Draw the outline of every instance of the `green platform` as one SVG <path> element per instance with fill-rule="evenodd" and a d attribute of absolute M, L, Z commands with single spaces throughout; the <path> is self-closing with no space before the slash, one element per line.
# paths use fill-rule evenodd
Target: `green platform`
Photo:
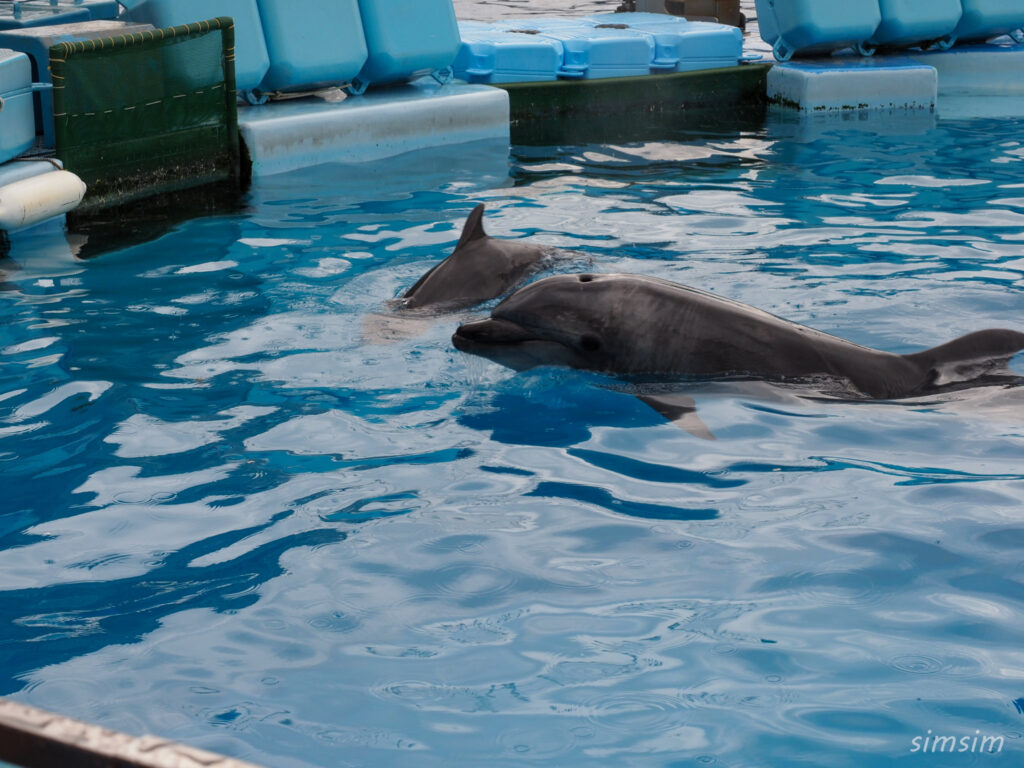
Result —
<path fill-rule="evenodd" d="M 54 85 L 53 94 L 56 153 L 67 169 L 80 177 L 89 188 L 80 210 L 118 205 L 144 197 L 215 182 L 238 181 L 240 163 L 234 67 L 234 28 L 231 18 L 222 17 L 187 25 L 93 40 L 60 43 L 50 48 L 50 66 Z"/>
<path fill-rule="evenodd" d="M 539 146 L 561 144 L 596 143 L 667 138 L 680 131 L 761 128 L 767 107 L 766 78 L 770 64 L 748 64 L 728 68 L 635 77 L 573 81 L 503 84 L 499 86 L 509 93 L 511 113 L 511 140 L 513 144 Z"/>

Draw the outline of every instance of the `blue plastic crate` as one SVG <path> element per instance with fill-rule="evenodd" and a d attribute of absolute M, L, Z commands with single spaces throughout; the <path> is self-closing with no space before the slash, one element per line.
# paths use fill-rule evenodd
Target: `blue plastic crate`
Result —
<path fill-rule="evenodd" d="M 33 147 L 36 136 L 36 126 L 34 117 L 31 62 L 26 54 L 0 48 L 0 163 L 6 162 Z"/>
<path fill-rule="evenodd" d="M 881 22 L 881 12 L 878 0 L 755 0 L 761 38 L 773 48 L 773 53 L 778 60 L 785 61 L 794 55 L 826 53 L 839 49 L 866 43 L 874 34 Z"/>
<path fill-rule="evenodd" d="M 256 0 L 128 0 L 123 18 L 163 28 L 193 23 L 221 16 L 232 17 L 235 27 L 235 60 L 236 86 L 240 93 L 252 92 L 259 87 L 270 66 L 270 62 L 262 24 Z"/>
<path fill-rule="evenodd" d="M 557 41 L 562 47 L 562 62 L 557 76 L 567 79 L 593 79 L 645 75 L 650 73 L 656 47 L 653 38 L 648 34 L 617 25 L 602 27 L 584 18 L 539 17 L 533 19 L 504 21 L 499 25 L 522 34 L 535 34 L 538 38 Z"/>
<path fill-rule="evenodd" d="M 864 44 L 858 47 L 861 53 L 871 53 L 878 47 L 905 47 L 923 44 L 936 44 L 947 49 L 954 42 L 954 32 L 962 16 L 961 0 L 930 0 L 923 2 L 916 0 L 878 0 L 882 19 L 873 36 Z"/>
<path fill-rule="evenodd" d="M 452 66 L 461 45 L 460 33 L 451 0 L 359 0 L 360 9 L 368 54 L 366 63 L 355 79 L 351 90 L 355 93 L 362 93 L 368 86 L 404 82 L 426 74 L 434 74 L 439 81 L 445 82 L 452 78 Z"/>
<path fill-rule="evenodd" d="M 453 66 L 455 76 L 468 82 L 485 83 L 535 82 L 556 80 L 562 63 L 562 47 L 560 43 L 536 34 L 503 29 L 484 24 L 468 26 L 460 22 L 461 45 Z"/>
<path fill-rule="evenodd" d="M 1024 0 L 962 0 L 963 14 L 954 34 L 958 40 L 971 41 L 979 41 L 1009 33 L 1018 42 L 1024 42 L 1024 34 L 1020 33 L 1024 25 Z"/>
<path fill-rule="evenodd" d="M 655 51 L 651 64 L 651 72 L 665 72 L 688 71 L 735 66 L 743 54 L 743 44 L 742 31 L 736 27 L 714 23 L 689 21 L 680 17 L 651 13 L 620 13 L 589 16 L 587 20 L 599 25 L 611 24 L 620 25 L 650 35 L 654 43 Z"/>
<path fill-rule="evenodd" d="M 257 0 L 270 64 L 267 72 L 259 87 L 259 91 L 285 91 L 308 90 L 331 85 L 348 85 L 366 64 L 367 53 L 358 0 Z"/>

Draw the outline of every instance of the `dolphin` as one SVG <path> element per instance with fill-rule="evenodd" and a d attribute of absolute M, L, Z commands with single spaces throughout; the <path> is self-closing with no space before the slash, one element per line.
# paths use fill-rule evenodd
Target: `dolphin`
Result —
<path fill-rule="evenodd" d="M 451 340 L 460 351 L 481 355 L 519 370 L 539 365 L 557 365 L 635 377 L 674 378 L 719 378 L 742 377 L 772 381 L 836 381 L 863 397 L 878 399 L 904 398 L 980 381 L 1024 348 L 1024 333 L 1002 329 L 980 330 L 934 348 L 910 354 L 896 354 L 872 349 L 701 290 L 651 277 L 623 274 L 567 274 L 543 278 L 513 293 L 493 309 L 490 318 L 460 325 Z M 641 397 L 673 419 L 672 408 Z M 692 412 L 692 400 L 675 407 L 677 414 Z"/>
<path fill-rule="evenodd" d="M 476 206 L 467 218 L 460 238 L 453 252 L 419 279 L 402 297 L 401 306 L 408 309 L 431 307 L 448 310 L 462 309 L 504 295 L 524 281 L 529 275 L 540 268 L 546 260 L 559 253 L 555 248 L 522 241 L 496 239 L 487 235 L 483 227 L 484 204 Z"/>

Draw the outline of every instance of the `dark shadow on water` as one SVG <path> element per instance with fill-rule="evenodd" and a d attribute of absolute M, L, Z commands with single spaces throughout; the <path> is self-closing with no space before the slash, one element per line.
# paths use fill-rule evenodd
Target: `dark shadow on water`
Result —
<path fill-rule="evenodd" d="M 91 259 L 109 252 L 137 245 L 157 239 L 192 219 L 235 214 L 245 210 L 246 190 L 241 190 L 234 184 L 213 184 L 155 196 L 123 205 L 82 213 L 70 212 L 67 223 L 69 233 L 84 237 L 77 255 L 79 259 Z"/>
<path fill-rule="evenodd" d="M 731 488 L 744 485 L 746 480 L 727 479 L 707 473 L 647 462 L 596 450 L 573 448 L 568 451 L 569 455 L 582 460 L 591 465 L 627 477 L 648 482 L 688 485 L 700 485 L 712 488 Z"/>
<path fill-rule="evenodd" d="M 200 567 L 189 565 L 197 559 L 225 549 L 270 528 L 293 513 L 289 510 L 278 514 L 266 524 L 216 535 L 167 555 L 146 572 L 137 576 L 104 582 L 87 581 L 8 591 L 0 605 L 0 625 L 6 628 L 0 639 L 0 695 L 20 691 L 26 678 L 42 664 L 49 666 L 94 653 L 112 643 L 123 644 L 137 642 L 160 626 L 164 618 L 190 609 L 207 608 L 219 613 L 240 610 L 259 601 L 259 586 L 285 573 L 279 561 L 286 552 L 301 547 L 320 547 L 344 541 L 346 533 L 330 529 L 308 530 L 269 542 L 232 559 Z M 40 642 L 45 642 L 46 654 L 42 656 Z"/>
<path fill-rule="evenodd" d="M 10 291 L 18 289 L 18 284 L 8 281 L 7 277 L 21 268 L 17 263 L 7 258 L 9 256 L 11 244 L 6 232 L 0 231 L 0 292 Z"/>
<path fill-rule="evenodd" d="M 515 445 L 570 447 L 589 440 L 592 426 L 626 427 L 652 426 L 663 422 L 662 417 L 636 399 L 589 384 L 586 375 L 559 371 L 552 377 L 530 374 L 512 379 L 495 392 L 478 394 L 471 397 L 458 416 L 459 423 L 470 428 L 490 433 L 494 442 Z"/>
<path fill-rule="evenodd" d="M 741 111 L 723 113 L 712 108 L 692 112 L 686 115 L 676 111 L 651 111 L 642 113 L 639 120 L 636 113 L 626 112 L 595 116 L 587 113 L 561 115 L 557 120 L 523 120 L 513 125 L 512 138 L 514 145 L 537 147 L 571 143 L 614 144 L 630 142 L 665 140 L 690 141 L 702 136 L 708 138 L 735 137 L 744 132 L 759 131 L 763 129 L 765 117 L 765 104 L 758 104 Z"/>
<path fill-rule="evenodd" d="M 510 97 L 512 144 L 539 146 L 571 142 L 601 143 L 669 139 L 684 131 L 758 130 L 763 126 L 767 105 L 765 90 L 767 66 L 744 66 L 723 69 L 683 72 L 654 76 L 586 80 L 573 82 L 525 83 L 503 85 Z"/>
<path fill-rule="evenodd" d="M 537 497 L 565 499 L 589 504 L 632 517 L 653 520 L 667 520 L 684 521 L 707 520 L 718 517 L 718 511 L 714 509 L 696 509 L 625 500 L 617 497 L 604 488 L 570 483 L 554 482 L 542 482 L 532 491 L 524 495 Z"/>

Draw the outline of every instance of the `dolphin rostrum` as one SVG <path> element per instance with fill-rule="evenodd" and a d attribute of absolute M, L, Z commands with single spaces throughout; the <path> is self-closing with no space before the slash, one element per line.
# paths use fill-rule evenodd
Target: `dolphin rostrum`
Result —
<path fill-rule="evenodd" d="M 853 386 L 862 396 L 883 399 L 907 397 L 978 379 L 1000 368 L 1024 347 L 1024 332 L 1000 329 L 978 331 L 928 350 L 904 355 L 875 350 L 786 320 L 750 306 L 686 286 L 651 277 L 621 274 L 568 274 L 543 278 L 513 293 L 494 308 L 490 318 L 461 325 L 451 339 L 459 350 L 480 355 L 517 369 L 543 365 L 556 365 L 638 377 L 747 377 L 778 381 L 828 379 Z"/>

